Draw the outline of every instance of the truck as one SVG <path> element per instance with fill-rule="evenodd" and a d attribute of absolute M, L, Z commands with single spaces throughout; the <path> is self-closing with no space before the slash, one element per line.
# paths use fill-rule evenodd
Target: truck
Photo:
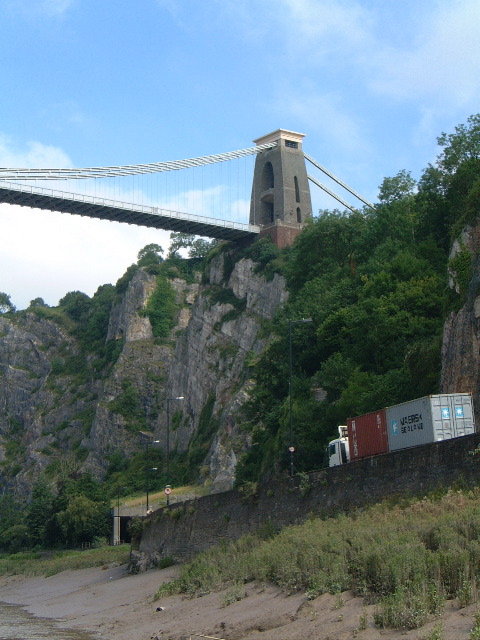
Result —
<path fill-rule="evenodd" d="M 455 394 L 440 394 L 427 396 L 348 419 L 346 426 L 339 426 L 339 438 L 331 441 L 328 446 L 329 467 L 336 466 L 364 458 L 475 433 L 475 427 L 472 398 L 470 393 L 457 393 Z"/>
<path fill-rule="evenodd" d="M 350 461 L 349 444 L 347 426 L 338 426 L 339 438 L 330 442 L 328 446 L 328 451 L 329 465 L 330 467 L 344 464 Z"/>

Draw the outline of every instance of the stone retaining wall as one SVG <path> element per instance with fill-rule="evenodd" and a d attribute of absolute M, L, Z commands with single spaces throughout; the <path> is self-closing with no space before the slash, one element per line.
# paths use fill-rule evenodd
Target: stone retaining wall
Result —
<path fill-rule="evenodd" d="M 354 462 L 343 466 L 319 471 L 262 485 L 252 496 L 235 490 L 195 499 L 158 510 L 146 518 L 138 555 L 133 557 L 133 572 L 157 563 L 160 557 L 171 557 L 178 561 L 184 561 L 196 553 L 226 540 L 231 540 L 266 526 L 280 527 L 302 522 L 311 514 L 326 516 L 359 508 L 386 498 L 412 495 L 421 496 L 440 487 L 472 486 L 480 483 L 480 455 L 470 455 L 480 443 L 480 434 L 473 435 L 378 456 Z"/>

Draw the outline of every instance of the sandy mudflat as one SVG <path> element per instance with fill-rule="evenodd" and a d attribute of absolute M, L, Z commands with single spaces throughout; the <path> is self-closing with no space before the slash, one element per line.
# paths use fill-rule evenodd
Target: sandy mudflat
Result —
<path fill-rule="evenodd" d="M 424 637 L 433 626 L 434 622 L 421 629 L 407 632 L 379 630 L 373 627 L 373 606 L 367 607 L 368 629 L 357 630 L 364 607 L 362 599 L 354 597 L 347 592 L 339 596 L 326 595 L 308 602 L 303 594 L 287 597 L 273 587 L 246 585 L 247 597 L 226 607 L 222 606 L 226 592 L 214 593 L 201 598 L 187 599 L 177 596 L 154 602 L 152 596 L 162 582 L 170 580 L 178 572 L 175 567 L 133 576 L 127 575 L 125 566 L 107 569 L 96 568 L 64 572 L 48 578 L 13 576 L 0 579 L 0 601 L 22 605 L 35 616 L 57 619 L 60 626 L 92 631 L 105 640 L 175 640 L 196 638 L 200 635 L 231 640 L 345 640 L 418 639 Z M 461 609 L 453 603 L 448 603 L 442 619 L 444 626 L 444 640 L 467 640 L 477 605 Z M 156 611 L 157 607 L 164 607 L 163 611 Z"/>

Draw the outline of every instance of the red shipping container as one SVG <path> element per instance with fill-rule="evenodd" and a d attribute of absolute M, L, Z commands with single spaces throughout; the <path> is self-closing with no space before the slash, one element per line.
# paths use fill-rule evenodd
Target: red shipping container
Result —
<path fill-rule="evenodd" d="M 349 446 L 350 460 L 355 460 L 388 452 L 388 444 L 386 422 L 386 411 L 383 409 L 353 418 L 347 420 Z"/>

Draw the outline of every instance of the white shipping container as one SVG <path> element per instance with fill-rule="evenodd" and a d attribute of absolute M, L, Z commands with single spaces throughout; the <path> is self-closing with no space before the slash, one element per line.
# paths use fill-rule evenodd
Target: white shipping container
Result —
<path fill-rule="evenodd" d="M 471 394 L 467 393 L 459 394 L 444 394 L 428 396 L 386 408 L 387 427 L 389 450 L 393 451 L 471 434 L 475 432 L 474 418 Z"/>

